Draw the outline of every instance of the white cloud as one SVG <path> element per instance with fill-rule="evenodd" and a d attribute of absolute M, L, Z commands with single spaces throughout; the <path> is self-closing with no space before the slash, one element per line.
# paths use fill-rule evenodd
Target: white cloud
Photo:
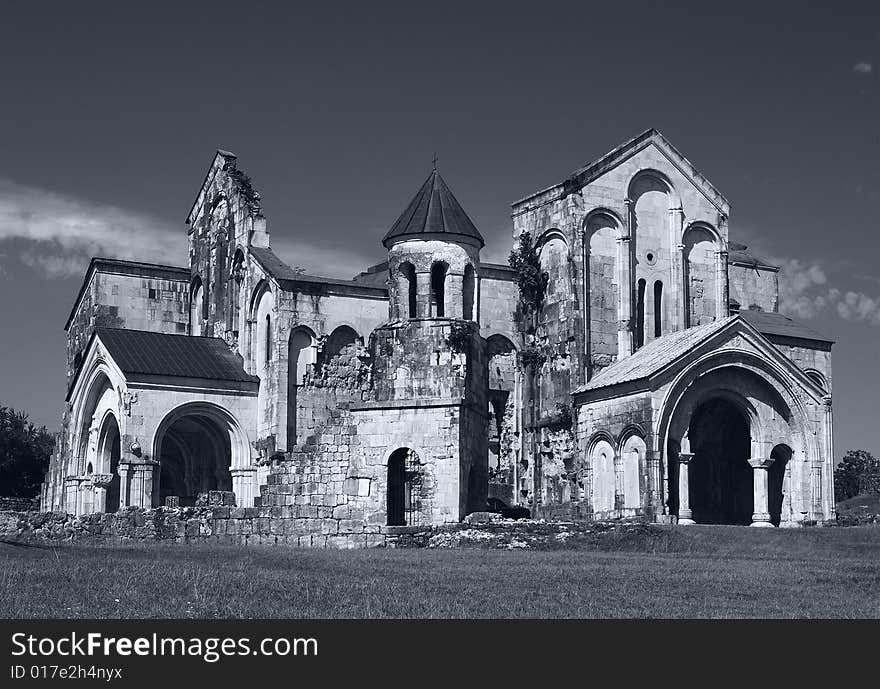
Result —
<path fill-rule="evenodd" d="M 796 259 L 779 261 L 781 267 L 779 285 L 780 304 L 779 308 L 781 312 L 799 318 L 810 319 L 829 309 L 845 320 L 866 322 L 871 325 L 880 325 L 880 297 L 874 298 L 862 292 L 844 291 L 835 287 L 829 287 L 826 272 L 819 263 L 805 263 Z"/>
<path fill-rule="evenodd" d="M 873 73 L 873 67 L 872 63 L 868 62 L 857 62 L 853 67 L 853 71 L 860 74 L 865 74 L 867 75 Z"/>
<path fill-rule="evenodd" d="M 0 252 L 0 276 L 4 271 L 3 264 L 12 259 L 18 260 L 49 278 L 81 277 L 93 255 L 182 266 L 187 261 L 187 233 L 184 224 L 178 225 L 138 212 L 23 185 L 0 177 L 0 246 L 7 242 L 6 252 Z M 370 266 L 384 259 L 380 249 L 374 257 L 343 247 L 316 247 L 295 239 L 273 237 L 272 245 L 279 256 L 293 266 L 302 266 L 309 274 L 348 279 Z"/>
<path fill-rule="evenodd" d="M 42 272 L 49 277 L 66 277 L 82 274 L 91 257 L 96 255 L 177 265 L 186 258 L 186 235 L 185 228 L 145 214 L 24 185 L 0 177 L 0 242 L 19 240 L 23 244 L 16 257 L 24 263 Z"/>

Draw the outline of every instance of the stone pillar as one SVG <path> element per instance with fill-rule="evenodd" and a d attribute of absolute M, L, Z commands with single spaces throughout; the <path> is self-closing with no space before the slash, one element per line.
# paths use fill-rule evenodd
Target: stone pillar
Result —
<path fill-rule="evenodd" d="M 252 507 L 254 503 L 254 499 L 257 490 L 256 481 L 256 477 L 257 471 L 256 467 L 246 467 L 242 468 L 234 468 L 230 470 L 232 478 L 233 489 L 236 499 L 236 505 L 242 507 Z"/>
<path fill-rule="evenodd" d="M 678 295 L 674 311 L 675 313 L 674 317 L 676 321 L 674 327 L 679 330 L 689 327 L 689 312 L 690 292 L 689 277 L 687 271 L 685 252 L 685 245 L 680 243 L 675 248 L 675 261 L 679 266 L 678 279 L 676 283 Z"/>
<path fill-rule="evenodd" d="M 715 251 L 715 258 L 716 290 L 716 319 L 722 319 L 729 315 L 728 309 L 729 305 L 728 282 L 728 253 L 725 251 Z"/>
<path fill-rule="evenodd" d="M 625 199 L 625 225 L 622 236 L 617 239 L 617 262 L 619 273 L 618 332 L 618 360 L 622 359 L 632 354 L 633 350 L 632 327 L 632 303 L 633 289 L 631 243 L 631 233 L 632 203 L 631 199 Z M 585 266 L 583 270 L 588 271 L 590 266 Z"/>
<path fill-rule="evenodd" d="M 647 449 L 645 458 L 648 482 L 647 491 L 647 504 L 651 515 L 655 518 L 663 512 L 661 484 L 661 472 L 659 454 L 649 449 Z"/>
<path fill-rule="evenodd" d="M 448 272 L 446 276 L 445 283 L 444 307 L 445 317 L 454 318 L 463 318 L 463 290 L 464 286 L 463 279 L 463 274 Z"/>
<path fill-rule="evenodd" d="M 694 456 L 692 453 L 681 452 L 678 457 L 679 465 L 679 492 L 678 525 L 692 525 L 696 523 L 692 518 L 692 513 L 689 502 L 689 464 Z"/>
<path fill-rule="evenodd" d="M 414 317 L 423 318 L 427 318 L 431 317 L 431 276 L 430 272 L 416 272 L 416 298 L 417 312 Z"/>
<path fill-rule="evenodd" d="M 684 247 L 682 243 L 684 220 L 684 210 L 680 207 L 668 209 L 668 222 L 670 242 L 669 246 L 672 248 L 671 265 L 671 284 L 664 292 L 663 298 L 669 305 L 667 311 L 670 321 L 669 332 L 674 332 L 685 327 L 685 322 L 682 318 L 681 304 L 686 301 L 686 291 L 681 287 L 684 283 L 683 251 Z"/>
<path fill-rule="evenodd" d="M 753 458 L 748 460 L 754 471 L 753 484 L 754 482 L 754 512 L 752 516 L 752 522 L 750 526 L 755 527 L 773 527 L 770 521 L 769 506 L 768 483 L 768 469 L 775 460 L 771 458 Z"/>
<path fill-rule="evenodd" d="M 69 476 L 64 479 L 64 501 L 65 511 L 70 514 L 75 515 L 77 514 L 78 501 L 78 493 L 79 481 L 78 477 L 73 476 Z"/>
<path fill-rule="evenodd" d="M 147 508 L 152 507 L 154 476 L 154 471 L 158 468 L 158 463 L 154 462 L 144 462 L 146 463 L 130 464 L 129 467 L 130 485 L 129 490 L 129 505 L 138 507 Z"/>

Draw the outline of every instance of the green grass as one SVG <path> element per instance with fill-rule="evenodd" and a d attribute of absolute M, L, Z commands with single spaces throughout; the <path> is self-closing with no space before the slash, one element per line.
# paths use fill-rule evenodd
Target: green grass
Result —
<path fill-rule="evenodd" d="M 658 527 L 632 534 L 577 542 L 571 549 L 537 550 L 448 549 L 328 551 L 283 548 L 194 545 L 134 545 L 125 547 L 0 545 L 0 616 L 7 618 L 61 617 L 232 618 L 267 617 L 297 618 L 366 617 L 880 617 L 880 527 L 822 528 L 796 530 L 706 527 Z"/>

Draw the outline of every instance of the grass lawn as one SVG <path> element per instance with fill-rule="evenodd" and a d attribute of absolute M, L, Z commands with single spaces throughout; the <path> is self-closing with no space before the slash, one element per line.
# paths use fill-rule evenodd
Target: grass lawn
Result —
<path fill-rule="evenodd" d="M 343 551 L 197 545 L 33 546 L 0 543 L 0 617 L 207 618 L 553 617 L 880 617 L 880 527 L 791 529 L 751 529 L 744 527 L 696 526 L 692 527 L 656 527 L 628 538 L 600 538 L 550 550 L 503 550 L 480 548 Z"/>

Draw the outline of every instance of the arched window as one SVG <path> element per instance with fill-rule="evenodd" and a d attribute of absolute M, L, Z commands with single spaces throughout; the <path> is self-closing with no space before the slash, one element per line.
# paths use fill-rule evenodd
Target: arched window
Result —
<path fill-rule="evenodd" d="M 415 452 L 407 448 L 400 448 L 392 453 L 388 460 L 387 473 L 387 525 L 392 526 L 410 526 L 417 525 L 419 520 L 421 475 L 419 459 Z"/>
<path fill-rule="evenodd" d="M 199 276 L 196 276 L 191 284 L 190 299 L 190 334 L 198 336 L 203 334 L 203 320 L 206 318 L 204 292 L 202 282 Z"/>
<path fill-rule="evenodd" d="M 265 359 L 267 364 L 271 362 L 272 358 L 272 338 L 271 315 L 266 313 L 265 344 Z"/>
<path fill-rule="evenodd" d="M 432 316 L 437 317 L 445 317 L 445 287 L 446 275 L 448 267 L 446 263 L 440 262 L 433 264 L 431 270 L 431 296 Z"/>
<path fill-rule="evenodd" d="M 635 346 L 637 348 L 642 347 L 644 343 L 645 323 L 645 299 L 646 283 L 645 279 L 639 279 L 637 285 L 637 296 Z"/>
<path fill-rule="evenodd" d="M 298 429 L 302 428 L 299 418 L 299 406 L 297 401 L 300 387 L 304 386 L 310 365 L 315 363 L 316 355 L 314 334 L 310 330 L 303 326 L 292 329 L 288 344 L 288 395 L 287 418 L 287 439 L 288 449 L 292 449 L 298 442 Z"/>
<path fill-rule="evenodd" d="M 470 263 L 465 266 L 463 281 L 463 293 L 462 297 L 463 311 L 463 320 L 475 320 L 474 315 L 475 287 L 476 289 L 475 272 L 473 267 Z"/>
<path fill-rule="evenodd" d="M 399 267 L 398 303 L 402 305 L 406 304 L 406 312 L 398 314 L 402 318 L 415 318 L 418 316 L 417 309 L 417 281 L 414 265 L 408 262 L 403 262 Z"/>
<path fill-rule="evenodd" d="M 663 287 L 662 281 L 658 280 L 654 282 L 654 336 L 659 338 L 662 334 L 663 326 L 662 297 Z"/>

